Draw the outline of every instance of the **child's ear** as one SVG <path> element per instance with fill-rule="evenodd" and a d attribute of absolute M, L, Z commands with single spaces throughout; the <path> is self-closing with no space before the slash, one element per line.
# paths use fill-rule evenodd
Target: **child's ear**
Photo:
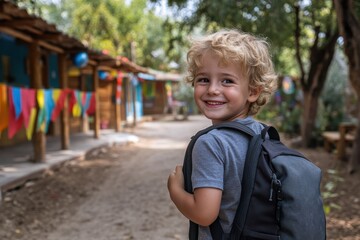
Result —
<path fill-rule="evenodd" d="M 251 88 L 249 89 L 250 93 L 248 99 L 249 102 L 255 102 L 258 98 L 261 93 L 261 89 L 262 91 L 261 87 L 257 87 L 255 88 Z"/>

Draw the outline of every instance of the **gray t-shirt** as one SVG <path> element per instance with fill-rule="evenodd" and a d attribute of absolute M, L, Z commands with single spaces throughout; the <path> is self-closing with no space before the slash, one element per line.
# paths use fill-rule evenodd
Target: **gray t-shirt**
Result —
<path fill-rule="evenodd" d="M 228 129 L 215 129 L 203 135 L 196 141 L 193 149 L 192 156 L 193 165 L 192 170 L 192 184 L 194 189 L 206 187 L 222 189 L 222 195 L 221 206 L 219 216 L 221 224 L 225 233 L 229 233 L 231 229 L 232 224 L 240 198 L 241 192 L 241 181 L 243 174 L 243 170 L 249 141 L 246 135 L 240 133 L 236 130 Z M 256 121 L 251 117 L 234 120 L 240 122 L 249 127 L 256 133 L 260 133 L 263 127 L 260 123 Z M 212 240 L 209 228 L 200 226 L 199 229 L 199 240 Z"/>

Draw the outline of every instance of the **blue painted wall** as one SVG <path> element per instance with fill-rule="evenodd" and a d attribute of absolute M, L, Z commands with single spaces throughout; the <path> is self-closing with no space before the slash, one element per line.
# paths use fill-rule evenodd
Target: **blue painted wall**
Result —
<path fill-rule="evenodd" d="M 48 73 L 49 85 L 50 88 L 60 88 L 59 72 L 58 67 L 58 58 L 56 54 L 52 53 L 48 55 L 48 61 L 49 69 Z"/>
<path fill-rule="evenodd" d="M 2 58 L 3 55 L 9 57 L 9 62 L 10 68 L 9 74 L 11 78 L 11 82 L 7 83 L 10 85 L 28 87 L 30 86 L 30 80 L 28 75 L 26 71 L 26 60 L 28 53 L 28 48 L 26 44 L 6 34 L 0 33 L 0 82 L 7 82 L 4 77 L 4 68 Z"/>
<path fill-rule="evenodd" d="M 142 90 L 142 84 L 138 84 L 136 87 L 136 115 L 139 120 L 142 119 L 143 115 L 143 107 Z"/>
<path fill-rule="evenodd" d="M 132 75 L 126 85 L 126 93 L 125 91 L 126 97 L 126 120 L 129 121 L 133 121 L 133 104 L 135 104 L 136 110 L 136 117 L 137 121 L 141 120 L 143 116 L 143 109 L 142 88 L 142 84 L 141 84 L 136 76 Z M 133 103 L 133 94 L 135 94 L 135 103 Z"/>

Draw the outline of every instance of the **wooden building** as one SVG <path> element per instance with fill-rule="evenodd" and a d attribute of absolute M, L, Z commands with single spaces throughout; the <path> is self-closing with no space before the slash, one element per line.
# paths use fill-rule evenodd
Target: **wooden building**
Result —
<path fill-rule="evenodd" d="M 168 113 L 170 109 L 169 108 L 172 103 L 175 99 L 174 97 L 174 93 L 177 89 L 179 82 L 183 80 L 183 76 L 181 74 L 173 73 L 166 73 L 149 69 L 149 73 L 152 77 L 152 78 L 144 76 L 142 83 L 143 109 L 144 115 L 157 115 L 161 114 Z M 142 75 L 138 75 L 141 77 Z"/>
<path fill-rule="evenodd" d="M 89 124 L 94 131 L 94 137 L 99 138 L 102 119 L 109 119 L 118 131 L 121 123 L 120 102 L 113 101 L 109 96 L 116 95 L 116 89 L 126 81 L 120 81 L 117 76 L 105 82 L 100 79 L 100 72 L 115 72 L 123 75 L 125 80 L 128 73 L 146 72 L 148 70 L 122 58 L 114 58 L 101 52 L 89 49 L 78 40 L 61 32 L 53 25 L 36 16 L 28 14 L 26 10 L 19 8 L 13 3 L 0 0 L 0 99 L 14 100 L 13 107 L 11 114 L 15 113 L 16 126 L 11 122 L 12 137 L 8 137 L 10 128 L 5 127 L 7 117 L 0 101 L 0 112 L 4 121 L 0 121 L 0 147 L 18 143 L 26 140 L 30 133 L 34 148 L 33 161 L 38 162 L 45 161 L 46 134 L 61 135 L 61 149 L 68 149 L 70 142 L 70 133 L 87 131 Z M 59 93 L 66 92 L 60 114 L 54 120 L 52 114 L 45 110 L 54 97 L 55 89 L 59 100 Z M 32 118 L 29 109 L 21 111 L 30 102 L 20 97 L 22 93 L 29 91 L 35 95 L 35 100 L 36 117 Z M 81 54 L 86 54 L 86 59 L 80 67 L 74 59 Z M 91 119 L 86 113 L 85 106 L 89 107 L 90 101 L 94 104 Z M 54 99 L 52 110 L 58 106 Z M 32 122 L 29 128 L 29 118 L 37 122 Z M 42 118 L 46 119 L 43 123 L 38 120 Z M 104 107 L 103 113 L 100 104 Z M 121 101 L 124 106 L 126 101 Z M 74 74 L 77 70 L 78 74 Z"/>

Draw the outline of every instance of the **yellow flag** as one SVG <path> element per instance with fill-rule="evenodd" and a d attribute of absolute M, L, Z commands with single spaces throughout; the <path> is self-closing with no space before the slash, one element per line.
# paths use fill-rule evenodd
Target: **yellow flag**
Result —
<path fill-rule="evenodd" d="M 32 138 L 34 127 L 36 116 L 36 108 L 32 108 L 30 114 L 29 122 L 28 126 L 26 130 L 26 135 L 28 140 L 31 140 Z"/>
<path fill-rule="evenodd" d="M 74 117 L 80 117 L 81 115 L 81 105 L 80 107 L 79 103 L 76 103 L 73 107 L 72 112 Z"/>
<path fill-rule="evenodd" d="M 53 89 L 52 94 L 53 99 L 55 104 L 55 106 L 57 102 L 61 93 L 61 90 L 59 89 Z"/>
<path fill-rule="evenodd" d="M 39 107 L 39 108 L 43 108 L 44 106 L 44 90 L 42 89 L 38 89 L 37 92 L 37 99 Z"/>

